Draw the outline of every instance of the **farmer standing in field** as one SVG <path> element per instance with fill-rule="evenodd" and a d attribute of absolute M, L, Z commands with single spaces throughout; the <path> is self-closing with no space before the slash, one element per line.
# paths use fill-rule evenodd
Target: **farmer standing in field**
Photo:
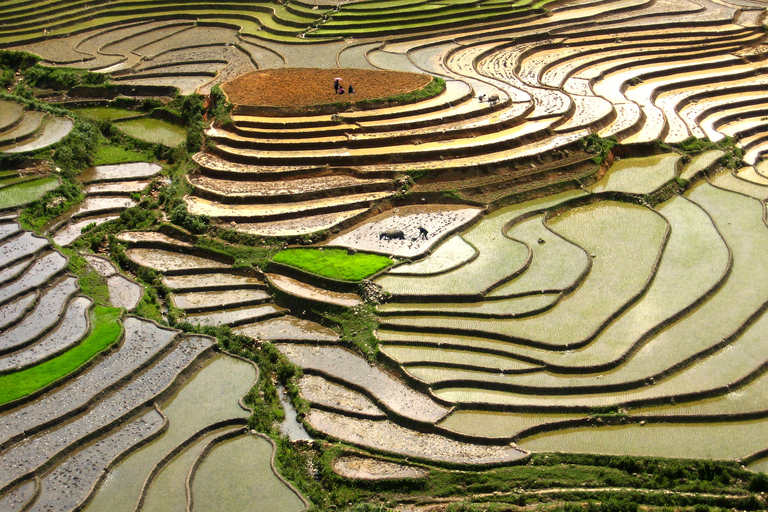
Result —
<path fill-rule="evenodd" d="M 334 81 L 334 89 L 337 94 L 338 94 L 339 88 L 342 86 L 340 85 L 341 79 L 339 78 L 335 78 Z"/>

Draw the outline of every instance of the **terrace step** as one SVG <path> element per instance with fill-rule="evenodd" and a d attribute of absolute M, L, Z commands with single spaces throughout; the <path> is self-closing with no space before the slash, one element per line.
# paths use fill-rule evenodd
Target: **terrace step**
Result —
<path fill-rule="evenodd" d="M 164 285 L 173 289 L 176 293 L 194 291 L 212 291 L 222 289 L 266 289 L 266 285 L 262 280 L 247 274 L 238 274 L 233 271 L 230 273 L 226 272 L 216 273 L 200 273 L 191 275 L 171 276 L 164 276 L 162 280 Z"/>
<path fill-rule="evenodd" d="M 361 219 L 370 211 L 370 207 L 350 210 L 312 215 L 303 215 L 297 218 L 259 222 L 234 222 L 230 223 L 239 230 L 253 235 L 269 237 L 274 236 L 278 237 L 299 236 L 350 225 Z"/>
<path fill-rule="evenodd" d="M 359 295 L 352 293 L 335 292 L 316 287 L 290 277 L 279 274 L 269 273 L 266 276 L 272 285 L 282 292 L 305 300 L 320 302 L 333 305 L 345 307 L 353 307 L 362 304 L 362 300 Z"/>
<path fill-rule="evenodd" d="M 67 258 L 55 251 L 48 251 L 38 256 L 31 265 L 27 266 L 23 272 L 12 281 L 4 285 L 0 290 L 0 304 L 4 304 L 9 301 L 22 295 L 31 290 L 37 289 L 45 283 L 50 281 L 65 269 L 67 262 Z"/>
<path fill-rule="evenodd" d="M 159 327 L 153 322 L 129 316 L 124 322 L 125 334 L 121 345 L 93 365 L 37 400 L 25 403 L 9 411 L 0 413 L 0 448 L 5 448 L 15 442 L 52 425 L 62 423 L 62 420 L 81 413 L 94 404 L 98 395 L 119 387 L 141 370 L 169 350 L 178 331 Z"/>
<path fill-rule="evenodd" d="M 53 329 L 59 322 L 69 299 L 77 290 L 77 279 L 73 277 L 66 277 L 54 284 L 40 295 L 34 309 L 23 319 L 12 327 L 5 329 L 0 336 L 0 355 L 17 351 L 33 343 L 39 338 Z"/>
<path fill-rule="evenodd" d="M 197 196 L 222 203 L 234 204 L 253 203 L 267 204 L 274 203 L 285 203 L 316 199 L 386 191 L 392 191 L 393 187 L 391 180 L 381 179 L 364 179 L 346 175 L 331 175 L 326 176 L 288 179 L 277 181 L 239 181 L 218 179 L 200 175 L 188 175 L 187 180 L 193 187 L 193 193 Z"/>
<path fill-rule="evenodd" d="M 107 222 L 117 219 L 120 216 L 116 214 L 108 214 L 104 215 L 89 216 L 81 218 L 75 222 L 68 222 L 62 225 L 51 233 L 54 242 L 63 247 L 68 247 L 77 239 L 88 231 L 89 226 L 95 227 Z"/>
<path fill-rule="evenodd" d="M 188 322 L 194 325 L 206 325 L 213 326 L 226 325 L 233 327 L 248 324 L 282 316 L 286 314 L 288 310 L 272 304 L 262 304 L 260 305 L 229 309 L 222 309 L 218 311 L 190 314 L 185 316 L 184 321 Z"/>
<path fill-rule="evenodd" d="M 236 111 L 232 117 L 233 123 L 241 129 L 250 128 L 265 130 L 300 130 L 324 127 L 337 127 L 339 123 L 338 116 L 347 124 L 354 124 L 370 121 L 382 123 L 404 116 L 422 115 L 451 108 L 456 105 L 469 101 L 473 96 L 473 92 L 470 86 L 460 81 L 447 81 L 445 92 L 437 96 L 415 103 L 368 110 L 342 112 L 338 114 L 329 114 L 298 117 L 280 117 L 249 115 L 240 114 Z"/>
<path fill-rule="evenodd" d="M 86 336 L 89 327 L 88 310 L 93 303 L 90 299 L 83 297 L 77 297 L 70 301 L 66 310 L 63 314 L 59 325 L 38 341 L 22 350 L 0 357 L 0 373 L 19 370 L 39 363 L 56 356 L 74 346 Z"/>
<path fill-rule="evenodd" d="M 183 371 L 197 360 L 204 357 L 214 343 L 211 338 L 192 337 L 182 341 L 157 363 L 149 368 L 130 382 L 93 406 L 88 412 L 65 424 L 21 441 L 5 451 L 0 457 L 0 489 L 6 490 L 26 478 L 50 465 L 52 460 L 74 450 L 78 444 L 86 442 L 115 427 L 139 411 L 147 401 L 152 400 L 166 392 Z"/>
<path fill-rule="evenodd" d="M 34 151 L 48 147 L 60 141 L 69 134 L 74 126 L 74 122 L 69 118 L 48 116 L 44 117 L 39 127 L 33 132 L 22 138 L 17 142 L 0 146 L 0 152 L 9 153 L 21 153 Z"/>
<path fill-rule="evenodd" d="M 22 105 L 12 101 L 0 100 L 0 132 L 4 132 L 14 127 L 18 124 L 21 123 L 24 115 L 24 110 Z"/>
<path fill-rule="evenodd" d="M 396 162 L 422 162 L 426 160 L 456 157 L 463 157 L 489 153 L 512 147 L 519 147 L 546 138 L 549 134 L 549 129 L 555 122 L 556 118 L 549 118 L 503 129 L 496 133 L 458 138 L 421 144 L 396 144 L 370 148 L 349 147 L 337 149 L 322 149 L 314 151 L 258 151 L 234 147 L 220 143 L 216 145 L 216 150 L 222 157 L 232 161 L 265 165 L 287 165 L 285 164 L 356 166 Z"/>
<path fill-rule="evenodd" d="M 43 112 L 32 111 L 24 113 L 22 120 L 13 127 L 0 132 L 0 144 L 13 144 L 30 136 L 39 129 L 44 119 L 50 115 Z"/>
<path fill-rule="evenodd" d="M 367 209 L 374 202 L 391 196 L 395 193 L 391 191 L 377 192 L 345 195 L 337 198 L 326 198 L 274 204 L 222 204 L 195 196 L 185 196 L 185 201 L 191 213 L 198 215 L 207 215 L 223 221 L 250 222 L 295 219 L 307 215 L 316 215 L 326 213 L 348 212 L 352 210 Z"/>
<path fill-rule="evenodd" d="M 321 342 L 328 343 L 340 341 L 339 335 L 331 329 L 311 321 L 287 315 L 281 316 L 235 327 L 232 331 L 255 339 L 268 340 L 274 342 Z"/>
<path fill-rule="evenodd" d="M 158 249 L 140 248 L 131 248 L 126 251 L 127 257 L 134 263 L 140 266 L 151 268 L 168 275 L 177 275 L 192 274 L 200 272 L 215 272 L 221 269 L 226 269 L 231 268 L 229 264 L 192 254 L 177 253 Z"/>
<path fill-rule="evenodd" d="M 270 300 L 271 296 L 263 290 L 254 289 L 235 290 L 210 291 L 200 291 L 180 293 L 173 293 L 171 300 L 176 307 L 184 310 L 190 313 L 198 313 L 210 311 L 218 311 L 224 308 L 231 308 L 242 307 L 260 304 Z"/>

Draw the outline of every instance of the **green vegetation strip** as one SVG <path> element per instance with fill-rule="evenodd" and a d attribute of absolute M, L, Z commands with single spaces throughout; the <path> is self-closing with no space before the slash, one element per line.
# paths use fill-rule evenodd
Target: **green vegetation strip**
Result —
<path fill-rule="evenodd" d="M 23 205 L 39 198 L 49 191 L 53 190 L 59 186 L 59 181 L 57 177 L 53 176 L 47 177 L 35 180 L 22 182 L 15 185 L 6 187 L 0 190 L 0 209 L 4 209 Z"/>
<path fill-rule="evenodd" d="M 0 404 L 4 404 L 32 393 L 46 386 L 71 373 L 88 361 L 94 356 L 116 342 L 119 338 L 123 327 L 118 321 L 122 311 L 118 308 L 106 307 L 96 307 L 93 311 L 91 317 L 93 328 L 91 333 L 82 343 L 63 354 L 39 365 L 20 371 L 0 376 Z"/>
<path fill-rule="evenodd" d="M 296 248 L 281 251 L 273 256 L 273 261 L 285 264 L 320 276 L 347 281 L 358 281 L 366 278 L 395 263 L 391 259 L 380 255 L 357 253 L 349 255 L 346 250 L 336 249 L 306 249 Z"/>

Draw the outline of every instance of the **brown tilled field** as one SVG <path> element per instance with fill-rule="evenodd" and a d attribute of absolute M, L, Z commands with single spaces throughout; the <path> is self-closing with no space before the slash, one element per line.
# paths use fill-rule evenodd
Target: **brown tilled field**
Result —
<path fill-rule="evenodd" d="M 296 107 L 317 105 L 347 101 L 356 101 L 387 97 L 417 90 L 427 85 L 431 79 L 430 75 L 402 72 L 356 69 L 281 68 L 255 71 L 244 74 L 223 85 L 223 89 L 232 103 L 244 105 L 283 107 Z M 354 85 L 355 95 L 336 95 L 333 84 L 336 77 L 343 78 L 341 83 L 346 91 L 350 85 Z"/>

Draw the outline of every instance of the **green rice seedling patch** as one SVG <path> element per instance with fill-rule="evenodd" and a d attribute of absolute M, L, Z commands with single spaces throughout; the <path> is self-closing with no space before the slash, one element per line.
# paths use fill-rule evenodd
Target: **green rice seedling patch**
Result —
<path fill-rule="evenodd" d="M 542 359 L 562 367 L 579 367 L 605 364 L 618 359 L 645 333 L 655 328 L 662 322 L 699 300 L 725 278 L 730 264 L 728 247 L 705 211 L 694 203 L 678 196 L 661 205 L 657 209 L 669 222 L 671 227 L 670 236 L 661 259 L 656 276 L 643 297 L 610 325 L 587 347 L 556 355 L 536 350 L 526 350 L 521 353 L 527 356 Z M 541 386 L 555 386 L 570 385 L 571 378 L 581 382 L 585 380 L 578 376 L 551 375 L 531 378 L 531 384 Z"/>
<path fill-rule="evenodd" d="M 391 259 L 380 255 L 360 253 L 348 254 L 347 250 L 337 249 L 322 249 L 292 248 L 278 252 L 272 257 L 273 261 L 288 265 L 310 273 L 333 279 L 348 281 L 358 281 L 366 278 L 386 268 L 394 263 Z"/>
<path fill-rule="evenodd" d="M 696 174 L 708 168 L 713 164 L 726 153 L 721 150 L 710 150 L 701 153 L 691 158 L 691 160 L 680 173 L 680 178 L 690 181 Z"/>
<path fill-rule="evenodd" d="M 94 166 L 125 163 L 146 162 L 153 162 L 157 159 L 152 151 L 144 151 L 133 149 L 129 149 L 118 146 L 104 144 L 97 147 L 96 151 L 93 158 L 93 162 Z"/>
<path fill-rule="evenodd" d="M 429 275 L 445 272 L 456 268 L 466 263 L 478 254 L 474 247 L 466 242 L 460 235 L 456 235 L 450 238 L 436 249 L 425 259 L 411 263 L 398 266 L 390 270 L 387 274 Z"/>
<path fill-rule="evenodd" d="M 497 412 L 465 410 L 457 410 L 440 423 L 439 426 L 455 432 L 470 435 L 492 438 L 510 438 L 523 431 L 536 426 L 548 423 L 578 418 L 580 415 L 549 414 L 503 413 Z"/>
<path fill-rule="evenodd" d="M 86 107 L 82 108 L 73 109 L 73 112 L 83 117 L 97 121 L 113 121 L 117 119 L 121 119 L 133 117 L 140 117 L 146 114 L 132 110 L 114 107 Z"/>
<path fill-rule="evenodd" d="M 45 195 L 45 193 L 55 189 L 59 186 L 59 179 L 55 176 L 49 176 L 43 178 L 27 181 L 0 189 L 0 209 L 6 209 L 21 206 L 36 200 Z"/>
<path fill-rule="evenodd" d="M 656 424 L 617 426 L 593 428 L 583 428 L 534 436 L 519 443 L 520 447 L 533 451 L 549 451 L 619 455 L 715 459 L 736 459 L 762 449 L 768 446 L 768 420 L 748 422 L 693 424 Z"/>
<path fill-rule="evenodd" d="M 381 345 L 381 351 L 403 365 L 417 365 L 422 366 L 433 365 L 438 367 L 442 365 L 471 365 L 490 370 L 510 372 L 528 371 L 541 368 L 541 365 L 526 362 L 506 357 L 476 352 L 469 350 L 429 347 L 422 347 L 387 345 Z"/>
<path fill-rule="evenodd" d="M 613 164 L 602 179 L 591 188 L 593 192 L 613 191 L 640 194 L 647 194 L 657 190 L 676 176 L 676 164 L 682 155 L 675 153 L 669 153 L 640 158 L 623 159 Z"/>
<path fill-rule="evenodd" d="M 300 498 L 282 481 L 272 471 L 270 462 L 274 448 L 270 442 L 258 436 L 244 436 L 218 444 L 201 464 L 192 483 L 191 488 L 196 510 L 200 512 L 214 512 L 224 510 L 251 510 L 257 502 L 260 509 L 278 512 L 293 512 L 306 508 Z"/>
<path fill-rule="evenodd" d="M 132 137 L 149 142 L 161 144 L 170 147 L 175 147 L 180 145 L 186 141 L 186 131 L 184 128 L 162 120 L 150 118 L 140 118 L 121 122 L 115 124 L 123 132 Z"/>
<path fill-rule="evenodd" d="M 169 419 L 169 428 L 163 435 L 128 457 L 111 471 L 112 477 L 105 482 L 86 509 L 90 512 L 106 511 L 115 512 L 133 512 L 142 487 L 149 473 L 162 457 L 197 432 L 212 424 L 233 418 L 247 418 L 248 412 L 240 407 L 238 402 L 254 385 L 257 375 L 255 367 L 244 361 L 223 355 L 214 358 L 202 369 L 186 382 L 176 394 L 160 407 Z"/>
<path fill-rule="evenodd" d="M 54 382 L 71 373 L 88 361 L 97 354 L 116 342 L 120 336 L 122 327 L 118 320 L 121 314 L 121 310 L 117 308 L 105 307 L 95 307 L 91 316 L 92 329 L 90 335 L 77 346 L 57 357 L 33 367 L 16 372 L 0 376 L 0 403 L 6 403 L 34 392 Z"/>
<path fill-rule="evenodd" d="M 560 295 L 556 293 L 540 294 L 491 301 L 458 303 L 445 302 L 429 303 L 389 303 L 381 305 L 376 309 L 380 313 L 389 316 L 400 314 L 409 315 L 449 315 L 478 317 L 511 318 L 538 313 L 554 306 Z"/>
<path fill-rule="evenodd" d="M 514 225 L 506 234 L 508 236 L 526 243 L 532 251 L 531 263 L 523 274 L 508 283 L 503 284 L 490 292 L 488 297 L 502 297 L 526 293 L 534 293 L 546 290 L 563 290 L 573 286 L 581 275 L 589 269 L 590 256 L 580 247 L 550 231 L 544 226 L 544 215 L 539 215 Z"/>
<path fill-rule="evenodd" d="M 455 295 L 479 295 L 524 269 L 530 258 L 530 247 L 503 234 L 505 226 L 519 217 L 531 211 L 548 208 L 566 199 L 581 194 L 577 192 L 570 192 L 523 203 L 499 210 L 484 218 L 462 235 L 465 241 L 473 246 L 478 253 L 478 257 L 456 269 L 433 276 L 412 276 L 384 275 L 375 281 L 386 291 L 396 295 L 432 295 L 436 296 Z"/>
<path fill-rule="evenodd" d="M 33 179 L 34 179 L 34 176 L 25 175 L 27 176 L 17 176 L 4 179 L 0 181 L 0 189 L 19 183 Z"/>
<path fill-rule="evenodd" d="M 604 201 L 572 209 L 549 221 L 553 230 L 595 255 L 591 271 L 578 289 L 545 314 L 527 318 L 500 321 L 496 320 L 438 317 L 409 317 L 384 319 L 383 325 L 409 326 L 417 330 L 425 327 L 451 330 L 458 334 L 471 330 L 511 339 L 530 340 L 542 345 L 560 347 L 579 343 L 595 333 L 612 314 L 640 294 L 652 278 L 661 255 L 661 249 L 668 236 L 668 223 L 659 215 L 644 207 L 611 201 Z"/>

